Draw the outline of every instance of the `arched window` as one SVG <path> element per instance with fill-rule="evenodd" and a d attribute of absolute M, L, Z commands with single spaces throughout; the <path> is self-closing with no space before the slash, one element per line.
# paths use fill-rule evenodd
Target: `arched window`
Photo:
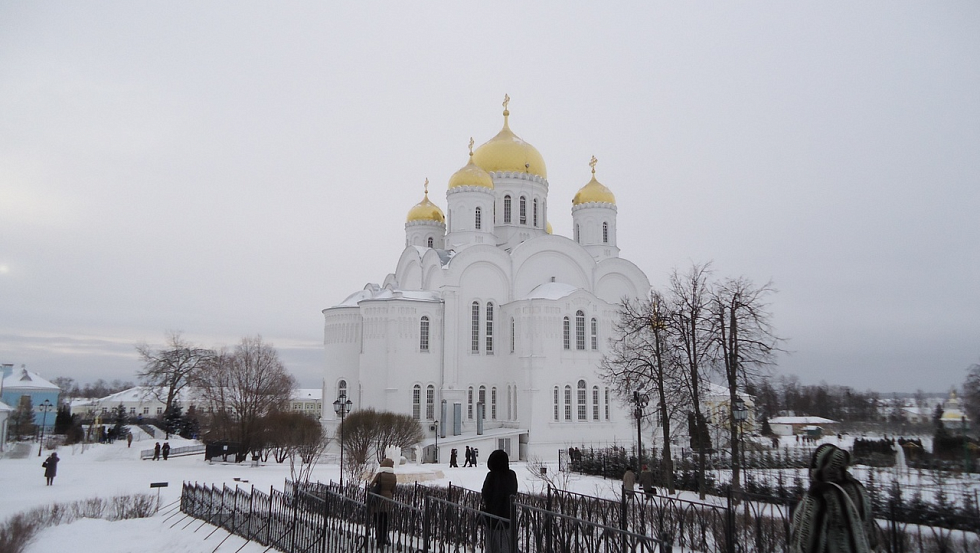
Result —
<path fill-rule="evenodd" d="M 485 413 L 486 405 L 486 386 L 480 386 L 478 396 L 478 407 L 484 419 L 486 418 L 486 411 Z"/>
<path fill-rule="evenodd" d="M 510 383 L 509 385 L 508 383 L 506 392 L 507 394 L 506 400 L 507 400 L 507 420 L 512 420 L 512 397 L 511 392 L 512 392 Z"/>
<path fill-rule="evenodd" d="M 526 199 L 524 196 L 520 196 L 519 205 L 520 225 L 527 225 L 526 206 Z"/>
<path fill-rule="evenodd" d="M 337 392 L 338 397 L 342 396 L 346 397 L 348 396 L 347 391 L 348 386 L 346 380 L 342 379 L 338 381 Z"/>
<path fill-rule="evenodd" d="M 572 406 L 572 393 L 570 385 L 566 385 L 564 389 L 564 420 L 568 421 L 572 420 L 571 408 Z"/>
<path fill-rule="evenodd" d="M 603 221 L 602 226 L 602 242 L 604 243 L 608 243 L 608 223 Z"/>
<path fill-rule="evenodd" d="M 583 311 L 576 311 L 576 350 L 585 350 L 585 317 Z"/>
<path fill-rule="evenodd" d="M 473 301 L 471 308 L 471 353 L 479 353 L 479 334 L 480 312 L 479 302 Z"/>
<path fill-rule="evenodd" d="M 473 408 L 474 390 L 472 386 L 468 388 L 467 399 L 467 418 L 472 421 L 473 418 Z"/>
<path fill-rule="evenodd" d="M 413 388 L 413 395 L 412 399 L 413 411 L 413 418 L 420 421 L 421 415 L 421 386 L 417 384 Z"/>
<path fill-rule="evenodd" d="M 422 316 L 420 320 L 420 341 L 419 343 L 420 351 L 426 352 L 429 351 L 429 318 L 426 316 Z"/>
<path fill-rule="evenodd" d="M 434 241 L 432 237 L 428 237 L 427 242 L 427 247 L 429 248 L 433 248 L 434 242 Z"/>
<path fill-rule="evenodd" d="M 428 385 L 426 391 L 426 420 L 434 420 L 435 399 L 435 390 L 433 385 Z"/>
<path fill-rule="evenodd" d="M 533 218 L 533 225 L 536 229 L 538 226 L 538 200 L 535 198 L 533 201 L 533 206 L 532 210 Z"/>
<path fill-rule="evenodd" d="M 598 327 L 596 318 L 591 318 L 591 350 L 597 350 L 598 340 Z"/>
<path fill-rule="evenodd" d="M 504 223 L 511 223 L 511 197 L 508 195 L 504 195 Z"/>
<path fill-rule="evenodd" d="M 587 407 L 586 402 L 587 398 L 586 383 L 584 380 L 579 380 L 577 384 L 577 398 L 576 396 L 577 404 L 577 416 L 578 420 L 583 421 L 587 420 Z"/>
<path fill-rule="evenodd" d="M 486 308 L 486 314 L 485 349 L 487 355 L 492 355 L 494 350 L 493 343 L 493 335 L 494 307 L 492 302 L 488 302 Z"/>
<path fill-rule="evenodd" d="M 563 318 L 563 349 L 568 350 L 570 349 L 570 322 L 567 316 Z"/>
<path fill-rule="evenodd" d="M 580 236 L 580 227 L 577 223 L 574 228 L 574 239 L 577 243 L 581 243 Z"/>
<path fill-rule="evenodd" d="M 514 318 L 510 318 L 510 352 L 513 353 L 515 352 L 515 343 L 516 329 L 515 322 Z"/>
<path fill-rule="evenodd" d="M 518 396 L 517 387 L 515 383 L 513 390 L 513 420 L 518 420 Z"/>
<path fill-rule="evenodd" d="M 555 385 L 553 392 L 553 417 L 555 421 L 559 421 L 559 387 Z"/>
<path fill-rule="evenodd" d="M 605 420 L 610 420 L 609 397 L 610 393 L 609 392 L 609 388 L 605 386 L 604 391 L 604 399 L 603 403 Z"/>
<path fill-rule="evenodd" d="M 482 211 L 480 207 L 475 207 L 475 230 L 481 230 L 482 226 Z"/>
<path fill-rule="evenodd" d="M 491 419 L 496 421 L 497 415 L 497 388 L 492 386 L 491 391 Z"/>
<path fill-rule="evenodd" d="M 592 390 L 592 395 L 593 409 L 592 407 L 593 415 L 593 420 L 598 421 L 600 418 L 600 401 L 599 390 L 598 386 L 594 386 Z"/>

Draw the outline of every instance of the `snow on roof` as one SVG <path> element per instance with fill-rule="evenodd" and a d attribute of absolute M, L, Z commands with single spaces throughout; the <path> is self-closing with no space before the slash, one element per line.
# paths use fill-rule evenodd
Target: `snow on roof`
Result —
<path fill-rule="evenodd" d="M 426 301 L 441 301 L 441 297 L 438 292 L 423 290 L 394 290 L 386 288 L 383 289 L 373 285 L 370 285 L 364 289 L 354 293 L 349 296 L 342 302 L 334 307 L 357 307 L 360 302 L 370 300 L 374 301 L 393 300 Z"/>
<path fill-rule="evenodd" d="M 315 400 L 322 400 L 322 389 L 318 388 L 300 388 L 293 391 L 292 398 L 294 400 L 302 400 L 306 399 Z"/>
<path fill-rule="evenodd" d="M 30 371 L 25 368 L 13 371 L 10 375 L 3 379 L 3 384 L 2 386 L 4 390 L 61 390 L 58 386 L 45 379 L 36 373 Z"/>
<path fill-rule="evenodd" d="M 0 401 L 0 412 L 11 411 L 13 411 L 13 408 L 12 408 L 6 404 L 4 402 Z"/>
<path fill-rule="evenodd" d="M 536 287 L 527 294 L 523 299 L 541 299 L 556 300 L 567 296 L 579 289 L 566 283 L 550 282 Z"/>
<path fill-rule="evenodd" d="M 783 416 L 769 419 L 770 424 L 814 425 L 827 424 L 836 424 L 839 422 L 821 417 L 811 416 Z"/>

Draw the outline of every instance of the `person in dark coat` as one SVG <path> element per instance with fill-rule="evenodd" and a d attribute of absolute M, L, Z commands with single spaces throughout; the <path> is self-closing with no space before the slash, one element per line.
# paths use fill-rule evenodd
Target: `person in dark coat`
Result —
<path fill-rule="evenodd" d="M 54 451 L 51 455 L 42 462 L 42 467 L 45 467 L 44 475 L 46 479 L 46 485 L 49 486 L 53 485 L 53 481 L 57 473 L 57 465 L 60 459 Z"/>
<path fill-rule="evenodd" d="M 877 543 L 877 529 L 868 495 L 863 485 L 852 477 L 847 470 L 850 460 L 850 453 L 826 442 L 813 452 L 810 468 L 811 486 L 793 512 L 789 552 L 795 553 L 868 553 L 875 550 Z"/>
<path fill-rule="evenodd" d="M 449 466 L 452 468 L 458 468 L 457 459 L 457 449 L 453 448 L 451 451 L 450 462 Z"/>
<path fill-rule="evenodd" d="M 647 465 L 643 465 L 637 481 L 642 488 L 646 497 L 651 497 L 656 494 L 656 489 L 654 485 L 654 478 L 652 473 Z"/>
<path fill-rule="evenodd" d="M 157 461 L 155 460 L 159 460 L 161 453 L 161 447 L 159 442 L 156 442 L 154 449 L 154 452 L 152 460 Z"/>
<path fill-rule="evenodd" d="M 381 461 L 379 469 L 370 486 L 371 492 L 387 499 L 393 499 L 393 493 L 397 485 L 397 478 L 394 472 L 394 463 L 392 459 L 386 458 Z M 374 510 L 376 538 L 379 547 L 383 547 L 389 544 L 388 533 L 388 517 L 391 507 L 389 501 L 380 500 Z"/>
<path fill-rule="evenodd" d="M 487 464 L 489 471 L 485 479 L 482 489 L 482 511 L 507 520 L 493 519 L 489 520 L 490 526 L 487 536 L 488 541 L 487 550 L 493 553 L 508 553 L 510 549 L 510 538 L 511 496 L 516 495 L 518 491 L 517 474 L 509 468 L 509 458 L 506 452 L 498 449 L 492 452 L 488 458 Z"/>
<path fill-rule="evenodd" d="M 464 453 L 464 463 L 463 468 L 471 466 L 472 456 L 472 452 L 470 447 L 466 446 Z"/>
<path fill-rule="evenodd" d="M 169 442 L 165 442 L 162 447 L 162 456 L 165 461 L 168 459 L 171 449 Z"/>

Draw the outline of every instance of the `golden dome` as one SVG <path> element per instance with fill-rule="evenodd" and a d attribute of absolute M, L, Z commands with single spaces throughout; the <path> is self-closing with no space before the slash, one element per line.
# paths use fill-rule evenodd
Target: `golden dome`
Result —
<path fill-rule="evenodd" d="M 469 146 L 470 150 L 468 163 L 451 176 L 448 186 L 449 189 L 461 186 L 479 186 L 491 189 L 494 188 L 492 179 L 489 173 L 474 163 L 473 158 L 474 154 L 473 149 L 473 140 L 471 136 Z"/>
<path fill-rule="evenodd" d="M 508 123 L 509 111 L 507 107 L 510 98 L 505 95 L 504 108 L 504 124 L 502 130 L 493 138 L 479 147 L 474 153 L 473 161 L 488 173 L 499 172 L 529 173 L 547 179 L 546 167 L 542 156 L 533 146 L 523 140 L 512 132 Z"/>
<path fill-rule="evenodd" d="M 547 222 L 546 225 L 546 233 L 550 235 L 553 234 L 553 228 L 550 222 Z"/>
<path fill-rule="evenodd" d="M 428 179 L 425 180 L 425 194 L 423 200 L 411 208 L 408 213 L 406 222 L 421 221 L 433 221 L 441 223 L 445 223 L 445 217 L 443 211 L 429 200 L 427 195 Z"/>
<path fill-rule="evenodd" d="M 579 205 L 589 203 L 606 203 L 615 204 L 615 197 L 611 191 L 605 186 L 598 182 L 595 177 L 595 165 L 597 161 L 593 155 L 590 165 L 592 168 L 592 179 L 583 187 L 577 192 L 572 201 L 572 205 Z"/>

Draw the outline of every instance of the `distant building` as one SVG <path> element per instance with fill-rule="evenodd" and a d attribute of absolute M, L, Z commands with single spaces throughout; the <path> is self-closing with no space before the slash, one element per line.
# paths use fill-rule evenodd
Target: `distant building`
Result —
<path fill-rule="evenodd" d="M 0 452 L 4 451 L 5 445 L 7 440 L 8 428 L 8 419 L 13 410 L 10 406 L 0 401 Z"/>
<path fill-rule="evenodd" d="M 821 417 L 811 416 L 782 416 L 769 419 L 770 427 L 775 435 L 786 436 L 811 433 L 815 426 L 825 431 L 834 431 L 839 422 Z"/>
<path fill-rule="evenodd" d="M 964 432 L 970 429 L 970 419 L 962 409 L 955 391 L 951 391 L 949 398 L 944 404 L 944 408 L 941 418 L 941 422 L 946 429 L 951 431 Z"/>
<path fill-rule="evenodd" d="M 48 429 L 53 428 L 57 412 L 60 388 L 36 373 L 29 371 L 23 366 L 19 369 L 15 369 L 13 364 L 2 364 L 2 384 L 0 384 L 0 401 L 14 409 L 27 397 L 30 398 L 34 411 L 34 423 L 39 426 L 43 426 Z M 47 404 L 47 413 L 44 412 Z"/>
<path fill-rule="evenodd" d="M 290 411 L 302 413 L 318 419 L 320 418 L 323 407 L 322 402 L 323 389 L 295 389 L 290 404 Z"/>
<path fill-rule="evenodd" d="M 138 386 L 101 398 L 90 399 L 86 398 L 73 400 L 70 403 L 71 412 L 87 418 L 97 416 L 104 417 L 110 414 L 121 405 L 129 416 L 135 419 L 141 417 L 148 419 L 159 418 L 163 416 L 166 406 L 164 402 L 156 398 L 150 387 Z M 322 408 L 322 389 L 295 389 L 288 407 L 291 411 L 304 413 L 319 419 Z M 186 388 L 178 394 L 178 401 L 184 413 L 191 407 L 203 405 L 200 395 L 196 389 Z"/>

